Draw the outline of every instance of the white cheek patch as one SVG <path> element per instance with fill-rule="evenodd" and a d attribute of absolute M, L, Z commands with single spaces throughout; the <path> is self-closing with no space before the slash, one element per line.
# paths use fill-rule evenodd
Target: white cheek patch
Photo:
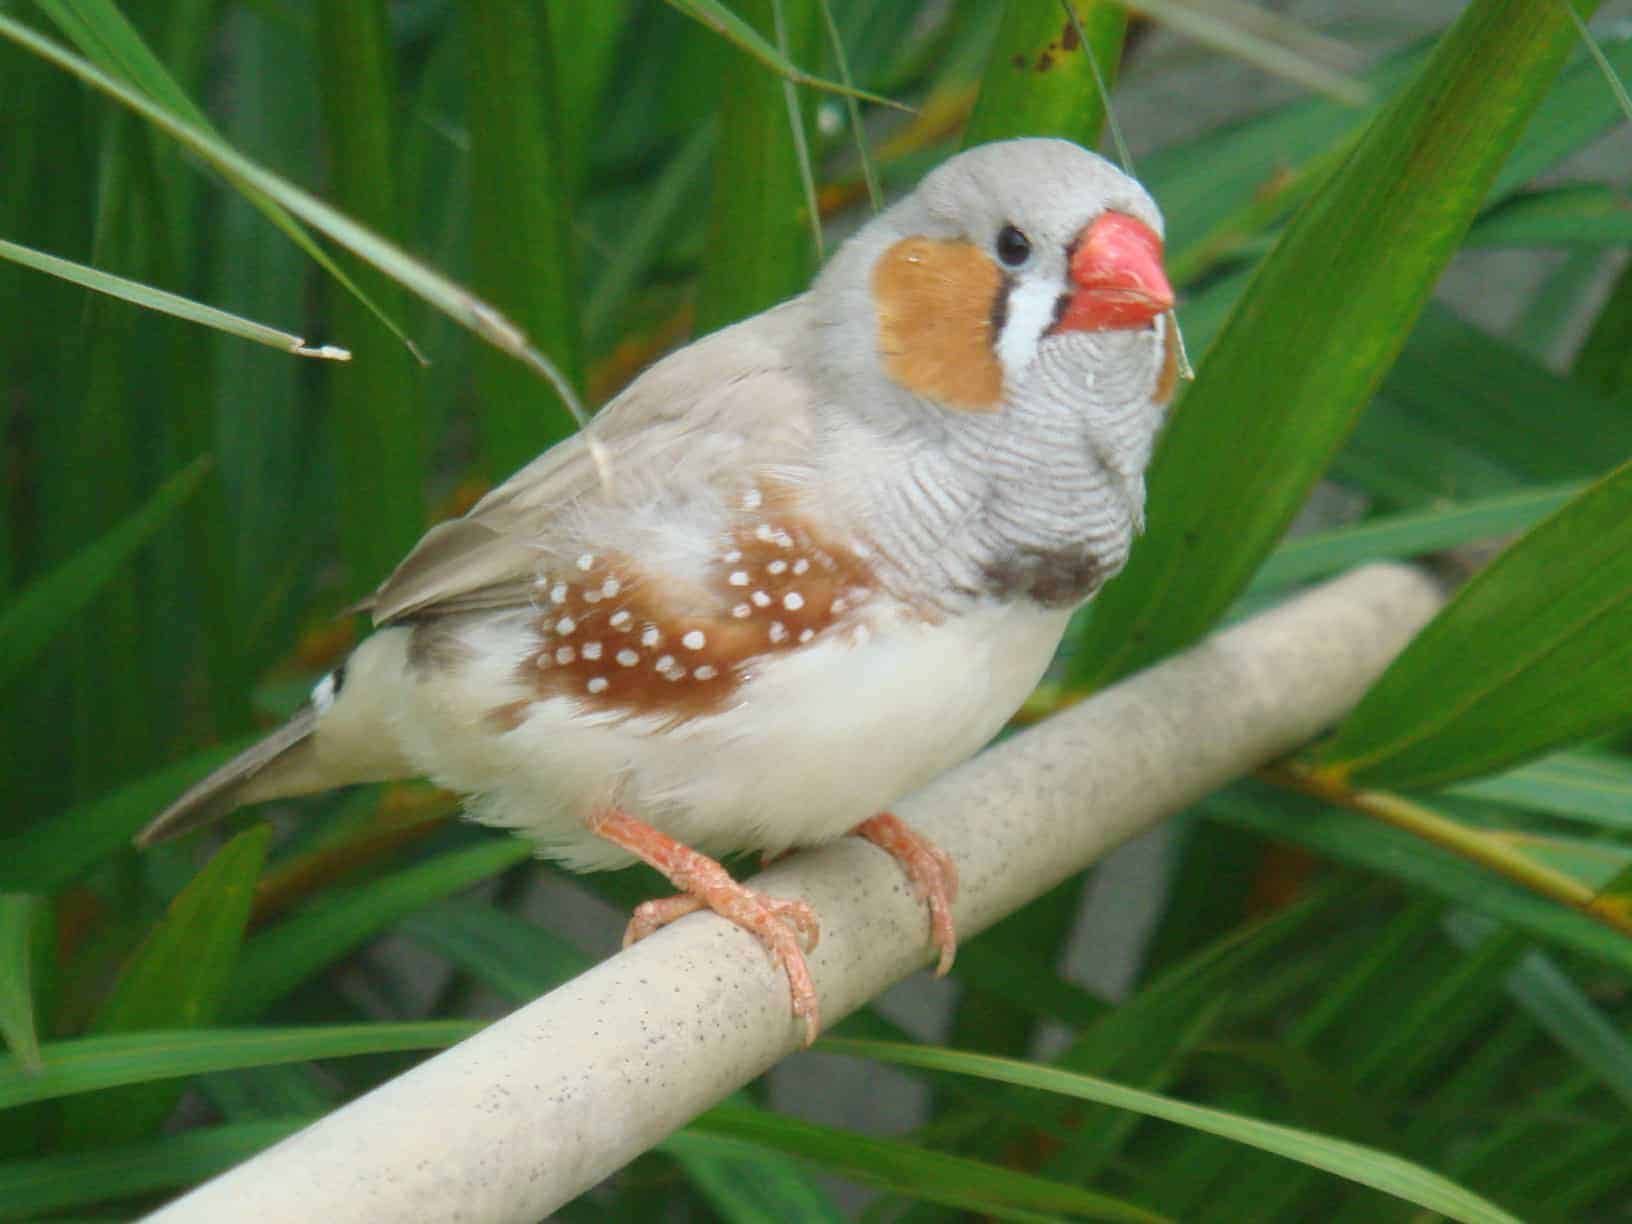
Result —
<path fill-rule="evenodd" d="M 1037 357 L 1042 336 L 1054 322 L 1057 300 L 1060 295 L 1058 287 L 1045 279 L 1027 278 L 1016 283 L 1009 292 L 1006 320 L 997 345 L 998 356 L 1003 368 L 1006 383 L 1011 385 L 1020 378 Z"/>

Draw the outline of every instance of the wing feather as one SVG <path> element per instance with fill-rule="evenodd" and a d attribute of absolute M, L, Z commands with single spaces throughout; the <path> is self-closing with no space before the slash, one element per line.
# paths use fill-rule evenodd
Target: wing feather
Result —
<path fill-rule="evenodd" d="M 570 546 L 570 525 L 606 502 L 637 503 L 679 483 L 716 496 L 753 469 L 799 465 L 813 436 L 812 391 L 795 373 L 791 355 L 808 321 L 807 299 L 799 298 L 679 350 L 651 368 L 599 413 L 589 427 L 609 458 L 611 490 L 607 489 L 582 433 L 557 444 L 490 492 L 464 516 L 432 527 L 364 606 L 377 625 L 457 612 L 526 606 L 542 554 Z"/>

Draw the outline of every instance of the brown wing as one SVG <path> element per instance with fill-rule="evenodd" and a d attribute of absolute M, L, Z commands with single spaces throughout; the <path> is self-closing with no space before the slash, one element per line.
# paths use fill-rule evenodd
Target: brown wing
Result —
<path fill-rule="evenodd" d="M 590 427 L 606 461 L 604 476 L 582 434 L 562 441 L 493 490 L 464 516 L 432 527 L 365 605 L 378 625 L 420 616 L 528 605 L 541 552 L 562 547 L 570 510 L 598 500 L 638 498 L 661 483 L 685 481 L 699 488 L 722 486 L 754 468 L 799 462 L 811 438 L 810 389 L 792 370 L 789 361 L 808 313 L 801 298 L 688 346 L 655 365 L 597 415 Z"/>

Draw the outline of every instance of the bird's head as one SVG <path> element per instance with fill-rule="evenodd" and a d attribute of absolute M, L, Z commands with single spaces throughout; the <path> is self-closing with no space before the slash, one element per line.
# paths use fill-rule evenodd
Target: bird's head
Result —
<path fill-rule="evenodd" d="M 867 224 L 834 258 L 817 284 L 827 368 L 845 381 L 846 400 L 878 381 L 946 411 L 998 413 L 1033 380 L 1051 350 L 1080 352 L 1086 366 L 1100 348 L 1150 355 L 1148 396 L 1160 402 L 1176 355 L 1169 332 L 1173 294 L 1162 265 L 1162 215 L 1143 187 L 1104 159 L 1062 139 L 1021 139 L 979 146 L 947 161 L 925 178 L 912 193 Z M 1111 333 L 1143 333 L 1143 342 L 1088 342 Z"/>

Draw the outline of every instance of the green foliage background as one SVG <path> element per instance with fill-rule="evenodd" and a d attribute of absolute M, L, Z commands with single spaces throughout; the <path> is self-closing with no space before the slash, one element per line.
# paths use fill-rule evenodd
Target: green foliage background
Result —
<path fill-rule="evenodd" d="M 514 354 L 524 337 L 593 405 L 668 347 L 799 291 L 817 265 L 808 201 L 837 221 L 865 213 L 870 175 L 897 191 L 963 143 L 1030 133 L 1097 141 L 1103 114 L 1085 44 L 1110 85 L 1150 44 L 1118 7 L 1078 1 L 1079 31 L 1055 2 L 828 1 L 179 0 L 0 3 L 0 262 L 0 313 L 0 780 L 0 1035 L 0 1219 L 136 1212 L 296 1127 L 602 955 L 520 917 L 541 872 L 522 843 L 449 822 L 446 798 L 412 785 L 321 798 L 277 844 L 249 819 L 231 841 L 132 852 L 128 836 L 180 788 L 293 705 L 354 638 L 342 614 L 422 532 L 573 427 L 557 392 Z M 1632 1137 L 1632 758 L 1632 272 L 1603 273 L 1632 232 L 1625 182 L 1560 179 L 1554 168 L 1626 117 L 1558 0 L 1475 0 L 1451 27 L 1345 79 L 1303 31 L 1271 22 L 1267 44 L 1225 28 L 1231 51 L 1321 90 L 1151 152 L 1137 168 L 1168 214 L 1168 252 L 1199 377 L 1182 398 L 1151 474 L 1150 530 L 1128 570 L 1079 622 L 1032 715 L 1171 653 L 1218 624 L 1364 559 L 1505 544 L 1324 745 L 1183 815 L 1159 918 L 1127 999 L 1101 998 L 1057 970 L 1084 888 L 1073 880 L 961 950 L 950 1044 L 971 1057 L 851 1043 L 848 1053 L 913 1061 L 935 1104 L 912 1136 L 863 1136 L 772 1113 L 759 1087 L 704 1117 L 566 1216 L 829 1220 L 843 1215 L 829 1173 L 879 1189 L 872 1216 L 1230 1220 L 1454 1218 L 1613 1219 L 1626 1213 Z M 43 275 L 12 242 L 351 350 L 350 363 L 307 361 Z M 1562 251 L 1503 333 L 1478 328 L 1429 298 L 1448 260 L 1470 247 Z M 1360 520 L 1282 542 L 1289 523 L 1323 477 L 1363 498 Z M 397 935 L 449 970 L 431 997 L 369 949 Z M 565 882 L 623 906 L 658 889 L 654 878 L 631 872 Z M 972 1055 L 1025 1056 L 1050 1024 L 1070 1033 L 1063 1053 L 1018 1073 Z M 917 108 L 909 114 L 787 78 L 792 66 Z M 848 1039 L 904 1039 L 884 1014 L 868 1010 L 840 1026 Z M 1086 1075 L 1212 1107 L 1213 1114 L 1092 1085 Z M 1612 73 L 1632 72 L 1632 38 L 1603 42 Z M 74 78 L 54 45 L 101 71 L 106 88 Z M 388 242 L 347 232 L 296 184 Z M 874 158 L 857 159 L 858 116 Z"/>

